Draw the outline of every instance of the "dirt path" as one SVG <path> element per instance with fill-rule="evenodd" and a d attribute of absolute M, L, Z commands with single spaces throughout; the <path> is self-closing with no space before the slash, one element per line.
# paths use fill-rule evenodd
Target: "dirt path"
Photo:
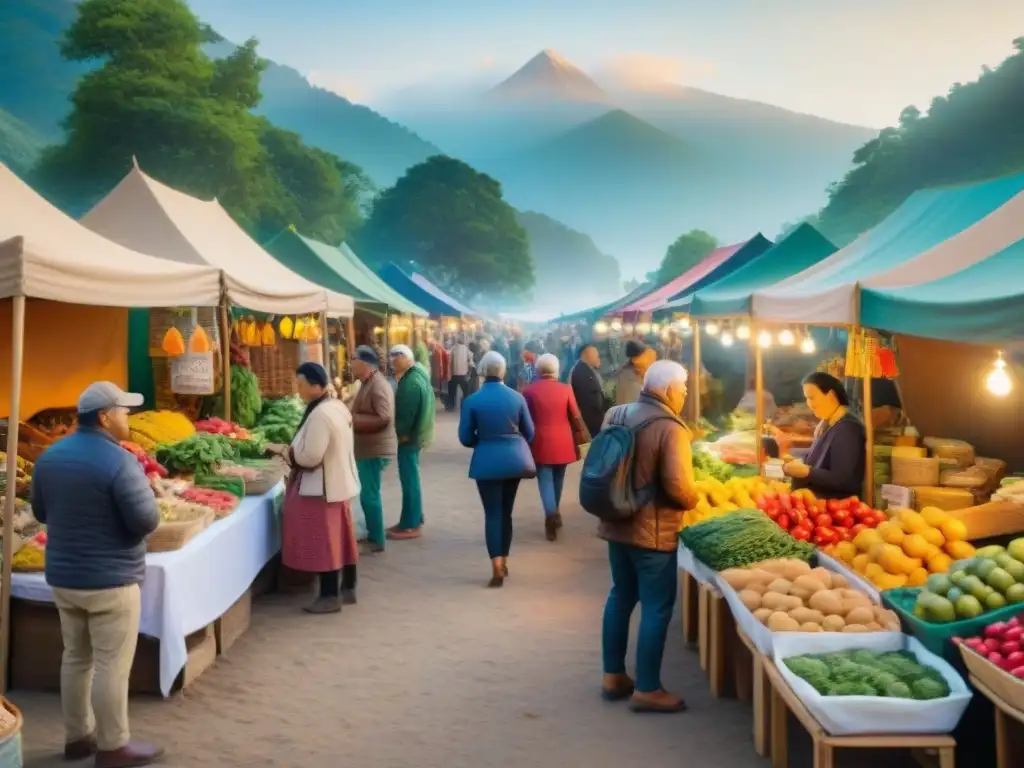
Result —
<path fill-rule="evenodd" d="M 564 768 L 568 766 L 662 768 L 690 765 L 705 768 L 743 768 L 768 765 L 752 753 L 749 705 L 710 698 L 694 652 L 684 649 L 675 623 L 666 653 L 665 684 L 686 696 L 691 711 L 677 716 L 638 716 L 600 700 L 600 619 L 609 579 L 602 544 L 593 536 L 593 521 L 573 504 L 575 475 L 568 478 L 565 539 L 554 545 L 545 542 L 536 485 L 524 482 L 517 508 L 510 578 L 500 592 L 483 588 L 490 571 L 483 543 L 482 515 L 474 487 L 465 476 L 468 453 L 456 445 L 454 417 L 439 416 L 437 445 L 423 458 L 428 522 L 424 539 L 391 544 L 386 555 L 364 558 L 360 567 L 360 604 L 338 616 L 316 617 L 301 613 L 302 596 L 269 596 L 255 604 L 251 630 L 186 693 L 169 701 L 132 699 L 132 734 L 164 744 L 168 751 L 167 766 L 217 768 L 232 766 L 294 768 L 369 766 L 376 768 Z M 58 696 L 15 692 L 14 699 L 24 710 L 27 766 L 66 765 L 53 757 L 63 742 Z M 387 472 L 385 502 L 389 524 L 398 518 L 398 484 L 394 468 Z"/>

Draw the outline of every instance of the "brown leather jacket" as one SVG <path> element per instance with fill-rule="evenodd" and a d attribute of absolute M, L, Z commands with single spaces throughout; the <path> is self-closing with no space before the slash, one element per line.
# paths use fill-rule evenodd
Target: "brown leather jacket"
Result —
<path fill-rule="evenodd" d="M 683 513 L 696 505 L 698 499 L 692 465 L 691 438 L 689 431 L 678 419 L 664 418 L 652 423 L 637 434 L 634 461 L 634 480 L 636 488 L 641 488 L 653 482 L 657 484 L 655 500 L 635 514 L 631 520 L 619 522 L 601 522 L 598 533 L 601 538 L 652 550 L 671 552 L 676 550 Z M 635 404 L 618 406 L 609 411 L 605 424 L 621 409 L 626 408 L 625 426 L 634 426 L 654 416 L 672 413 L 654 394 L 642 393 Z"/>
<path fill-rule="evenodd" d="M 395 395 L 390 384 L 383 374 L 376 371 L 362 384 L 352 403 L 351 409 L 353 418 L 354 440 L 354 453 L 357 460 L 371 458 L 393 458 L 397 452 L 397 440 L 394 421 L 395 411 Z"/>

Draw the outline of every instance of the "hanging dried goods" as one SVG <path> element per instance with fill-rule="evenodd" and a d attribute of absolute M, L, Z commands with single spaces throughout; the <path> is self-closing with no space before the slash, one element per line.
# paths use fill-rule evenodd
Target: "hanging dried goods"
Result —
<path fill-rule="evenodd" d="M 161 343 L 162 350 L 170 357 L 176 357 L 185 354 L 185 344 L 184 339 L 181 333 L 177 328 L 172 326 L 165 333 Z"/>
<path fill-rule="evenodd" d="M 207 353 L 212 351 L 210 340 L 207 334 L 201 325 L 196 325 L 193 330 L 189 340 L 188 349 L 189 352 L 195 354 Z"/>

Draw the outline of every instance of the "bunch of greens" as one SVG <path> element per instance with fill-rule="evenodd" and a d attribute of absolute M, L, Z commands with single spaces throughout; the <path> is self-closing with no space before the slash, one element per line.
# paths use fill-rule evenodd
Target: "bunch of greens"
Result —
<path fill-rule="evenodd" d="M 263 398 L 260 394 L 258 377 L 250 368 L 232 363 L 230 384 L 232 417 L 234 423 L 245 428 L 250 429 L 255 426 L 264 404 Z M 201 414 L 205 417 L 216 415 L 223 418 L 225 413 L 223 393 L 214 397 L 204 398 Z"/>
<path fill-rule="evenodd" d="M 712 477 L 723 483 L 732 477 L 735 471 L 734 465 L 726 463 L 717 458 L 708 451 L 701 449 L 694 449 L 692 457 L 692 462 L 697 480 Z"/>
<path fill-rule="evenodd" d="M 300 400 L 294 397 L 290 397 L 277 400 L 265 401 L 262 411 L 257 421 L 256 428 L 259 436 L 269 443 L 287 444 L 291 442 L 301 420 L 304 408 Z"/>
<path fill-rule="evenodd" d="M 842 696 L 855 695 L 926 700 L 944 698 L 950 694 L 948 683 L 937 670 L 920 664 L 914 655 L 908 651 L 882 652 L 861 649 L 849 651 L 804 655 L 787 658 L 784 662 L 790 671 L 807 682 L 823 696 Z"/>
<path fill-rule="evenodd" d="M 236 453 L 231 441 L 227 436 L 198 432 L 184 440 L 175 443 L 163 444 L 156 448 L 156 460 L 170 471 L 181 474 L 191 473 L 201 475 L 211 474 L 215 466 L 221 462 L 236 458 Z"/>
<path fill-rule="evenodd" d="M 740 409 L 736 409 L 725 416 L 723 422 L 725 432 L 743 432 L 756 430 L 756 415 L 746 410 Z"/>
<path fill-rule="evenodd" d="M 791 536 L 760 510 L 753 509 L 740 509 L 685 527 L 680 533 L 681 541 L 699 560 L 715 570 L 721 571 L 730 568 L 741 568 L 767 560 L 786 558 L 810 561 L 815 552 L 815 547 L 808 542 L 799 541 Z"/>
<path fill-rule="evenodd" d="M 264 456 L 267 442 L 262 434 L 258 432 L 252 432 L 249 438 L 232 440 L 233 447 L 236 458 L 259 458 Z"/>

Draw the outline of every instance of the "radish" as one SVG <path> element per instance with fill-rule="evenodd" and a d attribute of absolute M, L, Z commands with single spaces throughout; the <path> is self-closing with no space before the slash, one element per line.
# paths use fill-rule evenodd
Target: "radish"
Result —
<path fill-rule="evenodd" d="M 1021 666 L 1014 669 L 1009 673 L 1018 678 L 1024 679 L 1024 666 Z"/>
<path fill-rule="evenodd" d="M 1014 642 L 1020 642 L 1024 633 L 1024 629 L 1017 625 L 1012 626 L 1008 623 L 1008 627 L 1003 636 L 1004 640 Z M 1014 619 L 1010 621 L 1017 621 Z"/>
<path fill-rule="evenodd" d="M 995 652 L 1000 649 L 1002 645 L 1000 641 L 994 638 L 988 638 L 984 640 L 984 646 L 987 651 L 991 652 Z"/>
<path fill-rule="evenodd" d="M 1024 652 L 1016 651 L 1007 655 L 1006 660 L 1010 670 L 1019 667 L 1024 666 Z"/>
<path fill-rule="evenodd" d="M 1008 642 L 1003 642 L 1000 652 L 1006 655 L 1021 651 L 1021 644 L 1018 642 Z"/>
<path fill-rule="evenodd" d="M 994 664 L 1001 667 L 1003 666 L 1004 660 L 1003 656 L 997 652 L 990 652 L 987 656 L 988 660 Z"/>
<path fill-rule="evenodd" d="M 985 650 L 984 643 L 983 639 L 979 637 L 971 637 L 964 641 L 965 645 L 970 648 L 977 651 L 981 651 Z"/>
<path fill-rule="evenodd" d="M 1001 622 L 997 622 L 987 626 L 984 630 L 985 637 L 990 638 L 1001 638 L 1006 630 L 1007 628 L 1006 624 Z"/>

